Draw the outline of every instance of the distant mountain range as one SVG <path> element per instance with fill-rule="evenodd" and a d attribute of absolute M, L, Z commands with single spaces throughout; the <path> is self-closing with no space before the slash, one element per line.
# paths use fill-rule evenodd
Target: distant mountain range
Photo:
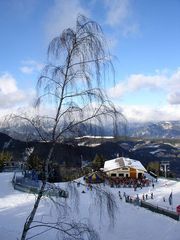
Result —
<path fill-rule="evenodd" d="M 127 135 L 132 137 L 149 138 L 171 138 L 180 139 L 180 121 L 162 121 L 164 122 L 159 122 L 155 123 L 151 122 L 145 123 L 130 123 L 129 126 L 128 130 Z"/>
<path fill-rule="evenodd" d="M 163 121 L 161 122 L 152 122 L 140 123 L 136 122 L 132 123 L 132 122 L 128 123 L 126 127 L 123 126 L 119 128 L 121 129 L 119 135 L 139 138 L 154 139 L 158 138 L 163 139 L 167 138 L 176 139 L 180 139 L 180 121 Z M 40 140 L 39 137 L 32 126 L 26 124 L 25 126 L 20 124 L 20 123 L 14 125 L 16 126 L 11 125 L 11 127 L 0 127 L 0 131 L 5 133 L 13 137 L 14 138 L 22 140 Z M 113 134 L 112 128 L 110 125 L 104 126 L 99 126 L 95 125 L 89 126 L 88 124 L 84 124 L 79 127 L 78 132 L 76 137 L 79 136 L 89 135 L 96 136 L 94 135 L 108 136 L 112 136 Z M 51 126 L 47 126 L 43 127 L 40 129 L 43 134 L 44 131 L 44 135 L 48 137 L 48 135 L 50 132 Z"/>

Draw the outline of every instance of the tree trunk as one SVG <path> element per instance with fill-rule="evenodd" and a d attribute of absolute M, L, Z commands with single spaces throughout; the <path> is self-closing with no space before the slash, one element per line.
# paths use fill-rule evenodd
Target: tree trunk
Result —
<path fill-rule="evenodd" d="M 24 225 L 23 231 L 22 233 L 21 240 L 25 240 L 26 238 L 27 233 L 30 228 L 31 225 L 33 221 L 37 210 L 42 196 L 43 196 L 43 194 L 45 187 L 46 183 L 44 180 L 43 183 L 38 194 L 38 196 L 34 204 L 34 206 L 31 212 Z"/>
<path fill-rule="evenodd" d="M 36 199 L 32 210 L 24 225 L 23 231 L 21 236 L 21 240 L 26 240 L 26 237 L 32 223 L 36 214 L 39 204 L 43 195 L 48 178 L 48 168 L 49 162 L 51 158 L 52 154 L 54 150 L 54 143 L 50 150 L 47 158 L 45 162 L 45 166 L 44 179 L 41 187 L 38 193 L 38 195 L 37 199 Z"/>

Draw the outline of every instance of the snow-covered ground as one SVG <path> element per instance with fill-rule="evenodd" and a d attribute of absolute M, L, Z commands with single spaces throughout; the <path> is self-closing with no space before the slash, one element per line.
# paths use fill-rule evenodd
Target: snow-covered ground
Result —
<path fill-rule="evenodd" d="M 116 213 L 115 223 L 114 228 L 110 223 L 105 207 L 103 206 L 101 218 L 99 212 L 99 207 L 95 204 L 94 199 L 96 197 L 93 192 L 89 190 L 84 186 L 77 187 L 79 194 L 79 204 L 76 203 L 78 198 L 60 199 L 61 203 L 68 204 L 71 208 L 67 214 L 68 218 L 72 218 L 77 219 L 83 222 L 86 221 L 90 222 L 99 233 L 102 240 L 154 240 L 158 239 L 169 240 L 180 240 L 180 222 L 174 220 L 168 217 L 158 214 L 137 206 L 125 202 L 124 199 L 120 200 L 118 194 L 119 190 L 123 196 L 124 191 L 130 196 L 134 197 L 138 194 L 141 199 L 143 194 L 148 194 L 148 201 L 156 205 L 175 210 L 176 206 L 180 204 L 180 182 L 172 181 L 163 179 L 159 179 L 154 188 L 151 186 L 147 188 L 139 189 L 135 192 L 133 189 L 125 188 L 112 188 L 106 187 L 116 196 L 118 207 Z M 13 189 L 11 182 L 13 174 L 11 173 L 0 173 L 0 240 L 14 240 L 20 238 L 23 224 L 33 205 L 35 197 L 34 195 L 20 192 Z M 57 215 L 57 210 L 48 198 L 43 198 L 36 219 L 37 220 L 49 221 L 53 222 Z M 56 232 L 52 230 L 32 239 L 52 240 L 57 238 Z M 169 206 L 168 198 L 171 192 L 173 197 L 173 205 Z M 149 198 L 152 191 L 154 195 L 154 200 Z M 34 234 L 34 232 L 30 232 L 30 236 Z M 163 201 L 163 197 L 165 197 L 165 202 Z M 85 193 L 81 193 L 84 189 Z M 66 187 L 64 182 L 63 186 Z M 41 231 L 38 228 L 37 231 Z"/>

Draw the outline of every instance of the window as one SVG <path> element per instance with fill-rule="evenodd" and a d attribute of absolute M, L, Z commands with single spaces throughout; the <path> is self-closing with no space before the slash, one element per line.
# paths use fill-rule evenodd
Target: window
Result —
<path fill-rule="evenodd" d="M 116 173 L 111 173 L 112 178 L 113 177 L 116 177 Z"/>
<path fill-rule="evenodd" d="M 119 174 L 119 177 L 124 177 L 124 174 L 120 173 L 122 174 Z"/>

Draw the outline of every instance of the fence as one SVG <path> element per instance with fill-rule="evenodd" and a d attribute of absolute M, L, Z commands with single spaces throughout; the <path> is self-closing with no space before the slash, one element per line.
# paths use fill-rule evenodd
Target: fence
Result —
<path fill-rule="evenodd" d="M 20 167 L 16 166 L 6 166 L 4 167 L 3 167 L 2 171 L 5 172 L 16 172 L 14 171 L 18 172 L 22 172 L 22 169 Z"/>
<path fill-rule="evenodd" d="M 38 193 L 39 191 L 40 185 L 41 187 L 41 182 L 39 181 L 34 181 L 30 179 L 26 178 L 25 178 L 22 176 L 16 176 L 16 174 L 14 174 L 14 178 L 13 176 L 12 182 L 14 189 L 25 192 L 32 193 Z"/>
<path fill-rule="evenodd" d="M 162 176 L 161 176 L 157 178 L 159 179 L 163 179 L 168 180 L 166 179 L 170 180 L 180 182 L 180 178 L 176 177 L 178 178 L 172 178 L 168 177 L 166 178 Z"/>
<path fill-rule="evenodd" d="M 178 221 L 180 221 L 180 215 L 177 213 L 173 211 L 168 210 L 161 207 L 156 206 L 150 203 L 143 201 L 141 201 L 140 204 L 140 206 L 145 208 L 151 211 L 161 214 L 165 215 Z"/>
<path fill-rule="evenodd" d="M 155 212 L 169 217 L 175 220 L 180 221 L 180 215 L 177 213 L 173 211 L 168 210 L 161 207 L 156 206 L 150 203 L 143 201 L 139 199 L 130 197 L 131 196 L 126 196 L 126 202 L 142 207 L 147 209 L 153 212 Z"/>
<path fill-rule="evenodd" d="M 14 174 L 12 181 L 12 182 L 14 189 L 25 192 L 29 193 L 38 194 L 42 183 L 40 180 L 32 180 L 28 178 L 26 178 L 22 176 L 16 176 L 16 174 Z M 49 183 L 47 183 L 43 195 L 48 196 L 60 197 L 67 198 L 68 196 L 68 192 L 58 187 L 53 184 Z"/>

